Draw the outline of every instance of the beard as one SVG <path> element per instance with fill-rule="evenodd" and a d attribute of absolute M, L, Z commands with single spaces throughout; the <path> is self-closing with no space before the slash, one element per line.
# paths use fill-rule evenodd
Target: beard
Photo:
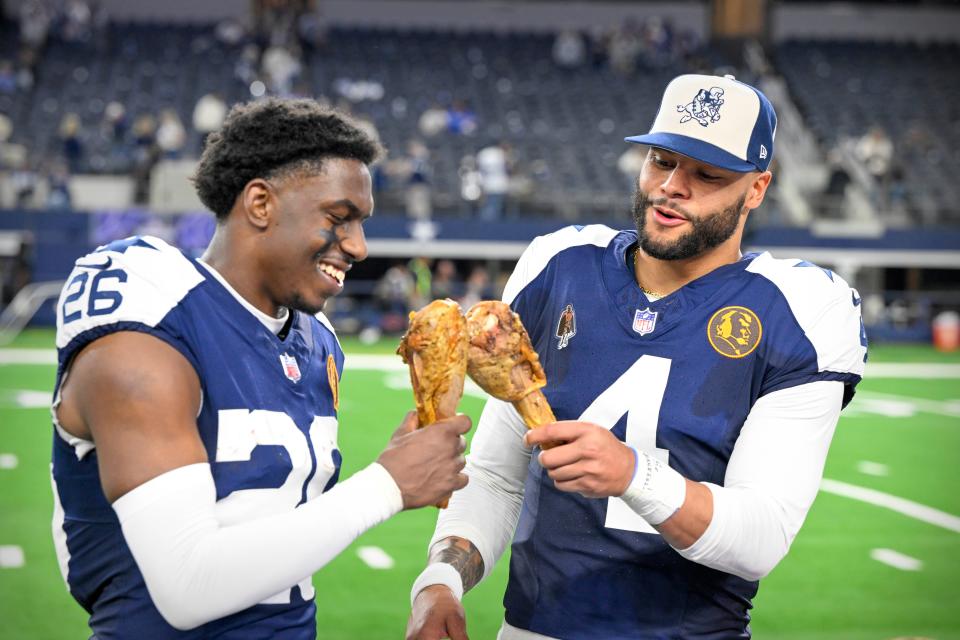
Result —
<path fill-rule="evenodd" d="M 677 207 L 672 207 L 686 216 L 692 229 L 673 242 L 653 240 L 648 233 L 646 222 L 646 211 L 651 206 L 659 206 L 667 203 L 668 198 L 652 199 L 638 188 L 635 193 L 632 213 L 638 235 L 638 245 L 647 255 L 660 260 L 682 260 L 695 257 L 723 243 L 731 237 L 738 227 L 745 203 L 746 194 L 742 195 L 736 203 L 718 212 L 697 216 Z"/>

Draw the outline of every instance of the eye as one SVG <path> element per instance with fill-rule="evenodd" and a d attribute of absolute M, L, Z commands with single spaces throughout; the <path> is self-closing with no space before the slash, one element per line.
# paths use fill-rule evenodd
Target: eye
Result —
<path fill-rule="evenodd" d="M 716 181 L 720 179 L 720 176 L 709 174 L 704 172 L 700 172 L 699 175 L 701 179 L 705 181 L 710 182 Z"/>
<path fill-rule="evenodd" d="M 671 166 L 668 161 L 658 156 L 653 156 L 653 163 L 659 167 L 664 168 L 668 168 Z"/>

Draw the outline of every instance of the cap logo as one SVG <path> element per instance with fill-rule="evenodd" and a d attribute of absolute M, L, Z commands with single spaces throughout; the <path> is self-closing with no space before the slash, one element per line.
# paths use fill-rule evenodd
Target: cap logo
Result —
<path fill-rule="evenodd" d="M 683 105 L 677 105 L 677 111 L 684 113 L 680 121 L 681 124 L 694 119 L 697 123 L 706 128 L 710 123 L 720 121 L 720 108 L 724 103 L 723 96 L 725 91 L 719 87 L 713 87 L 709 90 L 700 89 L 690 103 Z"/>
<path fill-rule="evenodd" d="M 766 146 L 761 144 L 760 146 L 759 157 L 761 159 L 766 159 L 768 154 Z"/>

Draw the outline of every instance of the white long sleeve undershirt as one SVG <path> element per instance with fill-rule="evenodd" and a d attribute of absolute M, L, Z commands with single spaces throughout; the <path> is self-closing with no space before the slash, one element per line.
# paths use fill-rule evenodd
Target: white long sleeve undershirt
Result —
<path fill-rule="evenodd" d="M 704 534 L 690 547 L 677 551 L 689 560 L 754 581 L 767 574 L 784 557 L 816 496 L 828 450 L 841 410 L 843 383 L 832 381 L 817 381 L 773 392 L 759 399 L 754 405 L 735 444 L 727 469 L 723 487 L 706 483 L 714 498 L 713 518 Z M 466 469 L 471 481 L 466 488 L 455 493 L 447 510 L 441 511 L 431 544 L 452 535 L 471 540 L 483 557 L 486 578 L 510 541 L 519 517 L 524 484 L 531 453 L 521 444 L 525 426 L 511 405 L 492 399 L 486 405 L 474 437 Z"/>
<path fill-rule="evenodd" d="M 297 584 L 333 559 L 362 533 L 400 511 L 403 505 L 402 496 L 391 475 L 375 462 L 325 493 L 288 512 L 224 527 L 216 518 L 216 490 L 208 462 L 173 469 L 135 488 L 113 503 L 127 543 L 140 570 L 154 604 L 169 624 L 182 631 L 243 610 Z"/>

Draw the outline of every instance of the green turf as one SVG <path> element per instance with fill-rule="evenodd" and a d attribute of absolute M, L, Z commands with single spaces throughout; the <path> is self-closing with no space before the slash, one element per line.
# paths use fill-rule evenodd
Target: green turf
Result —
<path fill-rule="evenodd" d="M 960 534 L 851 499 L 821 492 L 788 557 L 763 581 L 755 603 L 753 628 L 757 638 L 836 640 L 887 639 L 903 636 L 920 636 L 939 639 L 960 638 L 960 609 L 955 604 L 960 586 Z M 838 427 L 824 473 L 829 478 L 890 493 L 960 516 L 960 421 L 954 404 L 944 402 L 960 399 L 959 380 L 910 380 L 868 377 Z M 54 373 L 53 366 L 0 365 L 0 452 L 17 454 L 20 466 L 13 470 L 0 470 L 0 545 L 20 545 L 26 553 L 26 566 L 0 570 L 0 637 L 50 639 L 86 637 L 85 615 L 66 592 L 56 564 L 50 534 L 51 501 L 48 469 L 51 432 L 48 410 L 11 408 L 13 390 L 50 391 Z M 315 576 L 320 638 L 401 638 L 408 611 L 408 588 L 423 564 L 437 510 L 431 508 L 402 514 L 369 532 Z M 343 378 L 340 435 L 345 477 L 375 458 L 411 402 L 408 390 L 388 389 L 381 372 L 352 370 Z M 464 598 L 472 638 L 493 638 L 502 616 L 501 600 L 507 565 L 501 561 L 492 577 Z M 957 354 L 939 354 L 928 348 L 879 347 L 873 350 L 871 362 L 959 362 Z M 923 569 L 912 573 L 894 569 L 869 558 L 874 548 L 890 548 L 923 561 Z M 930 400 L 911 415 L 888 416 L 875 412 L 878 401 L 893 397 Z M 391 570 L 371 570 L 356 556 L 357 546 L 378 545 L 397 561 Z M 13 346 L 50 348 L 52 334 L 40 331 L 23 334 Z M 887 465 L 890 474 L 880 478 L 859 472 L 858 463 L 865 460 Z M 394 339 L 363 347 L 366 353 L 391 353 Z M 481 402 L 467 395 L 461 409 L 476 418 Z M 347 353 L 360 352 L 359 344 L 344 340 Z"/>

